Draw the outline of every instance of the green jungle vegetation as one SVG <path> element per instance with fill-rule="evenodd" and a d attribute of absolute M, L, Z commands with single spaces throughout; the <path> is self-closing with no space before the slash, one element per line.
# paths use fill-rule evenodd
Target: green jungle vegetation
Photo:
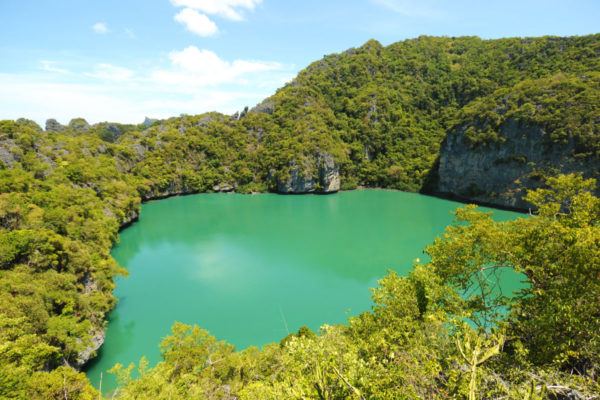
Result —
<path fill-rule="evenodd" d="M 600 34 L 580 37 L 484 40 L 474 37 L 450 38 L 422 37 L 384 47 L 374 40 L 340 54 L 329 55 L 302 71 L 298 77 L 253 109 L 231 116 L 213 113 L 129 125 L 106 123 L 91 125 L 79 117 L 65 126 L 49 121 L 46 131 L 30 120 L 0 121 L 0 399 L 95 399 L 100 397 L 80 371 L 82 353 L 104 327 L 104 318 L 115 303 L 113 277 L 128 273 L 109 256 L 120 228 L 137 217 L 140 201 L 177 194 L 212 191 L 226 183 L 239 192 L 272 190 L 289 175 L 292 163 L 309 165 L 319 153 L 330 153 L 339 165 L 343 190 L 364 186 L 435 192 L 438 151 L 446 133 L 460 125 L 468 125 L 465 135 L 474 148 L 503 142 L 497 131 L 509 117 L 543 128 L 549 145 L 574 140 L 573 158 L 599 157 Z M 560 395 L 599 397 L 600 343 L 600 205 L 596 182 L 574 175 L 544 176 L 546 187 L 529 192 L 527 200 L 538 208 L 534 217 L 499 224 L 469 205 L 456 211 L 457 223 L 425 250 L 432 259 L 426 265 L 417 264 L 408 278 L 389 273 L 373 291 L 374 308 L 340 326 L 324 326 L 318 334 L 303 329 L 273 345 L 238 352 L 200 328 L 176 324 L 161 346 L 164 361 L 152 368 L 142 359 L 137 367 L 115 366 L 122 385 L 118 398 L 360 399 L 419 398 L 556 398 Z M 498 292 L 492 277 L 505 267 L 524 274 L 529 287 L 511 298 Z"/>

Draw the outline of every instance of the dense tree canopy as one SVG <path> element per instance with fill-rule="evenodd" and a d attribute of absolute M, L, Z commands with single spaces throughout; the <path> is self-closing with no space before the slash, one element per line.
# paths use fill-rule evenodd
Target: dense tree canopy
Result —
<path fill-rule="evenodd" d="M 465 136 L 474 147 L 503 142 L 498 129 L 510 117 L 542 128 L 548 144 L 576 143 L 568 157 L 584 160 L 598 159 L 600 35 L 582 37 L 485 40 L 473 37 L 451 38 L 420 37 L 384 47 L 373 40 L 356 49 L 324 57 L 255 108 L 233 116 L 211 113 L 132 125 L 105 123 L 91 125 L 78 117 L 65 126 L 51 120 L 44 131 L 32 120 L 0 121 L 0 398 L 97 398 L 84 375 L 72 370 L 83 362 L 81 354 L 103 330 L 105 314 L 115 305 L 113 277 L 128 273 L 109 256 L 119 229 L 136 218 L 142 200 L 229 187 L 241 192 L 273 190 L 293 166 L 327 152 L 340 168 L 342 187 L 377 186 L 407 190 L 433 190 L 440 144 L 449 130 L 465 125 Z M 552 178 L 562 171 L 544 171 L 545 189 L 529 193 L 528 200 L 538 208 L 538 216 L 500 224 L 470 207 L 457 211 L 458 223 L 427 249 L 432 262 L 416 266 L 410 277 L 386 276 L 374 291 L 375 308 L 343 326 L 324 327 L 318 335 L 305 330 L 277 344 L 238 353 L 200 329 L 178 325 L 163 345 L 164 362 L 152 369 L 141 361 L 141 379 L 131 380 L 128 368 L 119 367 L 123 397 L 214 397 L 234 395 L 240 398 L 398 398 L 491 397 L 534 398 L 554 386 L 573 386 L 584 392 L 598 391 L 598 201 L 592 193 L 596 183 L 573 176 Z M 522 273 L 529 285 L 514 297 L 500 293 L 490 279 L 503 269 Z M 586 176 L 598 173 L 581 169 Z"/>

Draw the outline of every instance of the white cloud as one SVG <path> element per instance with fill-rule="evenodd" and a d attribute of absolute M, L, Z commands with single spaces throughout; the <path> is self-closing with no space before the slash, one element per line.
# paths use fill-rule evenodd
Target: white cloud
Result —
<path fill-rule="evenodd" d="M 252 11 L 263 0 L 171 0 L 172 4 L 177 7 L 185 7 L 201 11 L 207 14 L 220 16 L 232 20 L 239 21 L 244 19 L 241 13 L 242 8 Z"/>
<path fill-rule="evenodd" d="M 105 23 L 99 22 L 92 26 L 92 28 L 96 33 L 101 34 L 105 34 L 109 32 L 109 30 L 106 25 Z"/>
<path fill-rule="evenodd" d="M 82 117 L 89 121 L 97 122 L 114 118 L 120 121 L 129 121 L 132 117 L 136 118 L 135 112 L 131 116 L 132 110 L 128 101 L 124 100 L 122 95 L 115 95 L 105 88 L 78 84 L 62 83 L 49 83 L 31 76 L 17 76 L 6 74 L 0 74 L 0 106 L 3 110 L 3 118 L 17 118 L 21 116 L 32 119 L 42 126 L 47 118 L 55 118 L 64 123 L 75 117 Z"/>
<path fill-rule="evenodd" d="M 396 13 L 410 17 L 414 17 L 434 19 L 443 19 L 447 17 L 441 10 L 442 3 L 438 0 L 418 0 L 420 1 L 412 0 L 371 0 L 375 3 L 385 7 Z"/>
<path fill-rule="evenodd" d="M 45 60 L 41 60 L 43 61 L 40 61 L 42 65 L 42 69 L 46 71 L 53 72 L 62 73 L 64 74 L 69 72 L 68 70 L 54 67 L 53 65 L 57 63 L 54 62 Z"/>
<path fill-rule="evenodd" d="M 128 28 L 126 28 L 125 27 L 124 32 L 129 38 L 134 39 L 135 37 L 135 35 L 132 29 Z"/>
<path fill-rule="evenodd" d="M 108 64 L 97 64 L 94 68 L 94 72 L 86 74 L 89 76 L 100 79 L 110 81 L 121 82 L 126 81 L 134 76 L 134 72 L 126 68 L 115 66 Z"/>
<path fill-rule="evenodd" d="M 198 35 L 203 36 L 209 36 L 213 35 L 217 33 L 218 29 L 215 23 L 209 19 L 206 15 L 198 13 L 198 12 L 190 8 L 186 8 L 175 15 L 174 19 L 178 22 L 186 26 L 188 30 Z"/>
<path fill-rule="evenodd" d="M 257 73 L 278 70 L 282 69 L 282 65 L 275 62 L 265 62 L 259 61 L 237 60 L 230 62 L 221 59 L 213 52 L 205 49 L 201 50 L 194 46 L 190 46 L 181 51 L 173 51 L 169 55 L 173 68 L 166 70 L 158 70 L 153 72 L 152 77 L 155 82 L 167 84 L 178 84 L 202 86 L 212 86 L 225 83 L 243 83 L 242 76 Z"/>
<path fill-rule="evenodd" d="M 248 60 L 224 60 L 212 51 L 190 46 L 179 51 L 173 51 L 168 56 L 168 64 L 141 68 L 104 63 L 92 64 L 84 71 L 73 69 L 80 64 L 67 61 L 40 61 L 39 67 L 29 72 L 13 73 L 0 73 L 0 119 L 30 118 L 43 126 L 46 118 L 55 118 L 64 123 L 75 117 L 82 117 L 91 123 L 110 121 L 129 123 L 139 123 L 147 116 L 154 118 L 168 118 L 182 113 L 197 114 L 209 111 L 231 113 L 256 104 L 274 92 L 284 80 L 288 80 L 295 68 L 275 62 Z M 69 70 L 61 70 L 57 66 L 70 65 Z"/>
<path fill-rule="evenodd" d="M 184 91 L 178 88 L 158 85 L 139 85 L 135 83 L 86 84 L 70 83 L 48 83 L 38 76 L 5 74 L 0 73 L 0 107 L 3 119 L 29 118 L 43 126 L 47 118 L 55 118 L 65 124 L 75 117 L 83 117 L 90 123 L 109 121 L 125 123 L 141 123 L 146 116 L 154 118 L 169 118 L 183 113 L 190 114 L 198 114 L 209 111 L 217 111 L 230 114 L 241 109 L 245 106 L 253 106 L 272 93 L 263 91 L 233 91 L 196 89 Z"/>
<path fill-rule="evenodd" d="M 228 68 L 228 63 L 222 60 L 213 52 L 205 49 L 201 50 L 194 46 L 190 46 L 181 51 L 174 51 L 169 54 L 172 64 L 188 71 L 194 71 L 209 74 Z"/>

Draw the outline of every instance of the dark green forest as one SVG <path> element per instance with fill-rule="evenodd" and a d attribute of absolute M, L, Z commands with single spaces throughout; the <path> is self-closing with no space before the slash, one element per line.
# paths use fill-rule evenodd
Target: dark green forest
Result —
<path fill-rule="evenodd" d="M 115 305 L 113 277 L 128 273 L 109 256 L 120 229 L 137 219 L 141 201 L 182 194 L 232 190 L 242 193 L 274 191 L 298 169 L 302 178 L 317 177 L 324 154 L 333 158 L 343 190 L 372 186 L 437 194 L 439 150 L 448 133 L 460 131 L 473 152 L 503 145 L 502 127 L 508 120 L 517 120 L 525 135 L 528 127 L 540 127 L 544 139 L 538 151 L 564 147 L 564 156 L 589 167 L 600 158 L 600 35 L 501 39 L 419 37 L 384 47 L 374 40 L 339 54 L 329 55 L 305 68 L 295 79 L 255 107 L 230 116 L 214 113 L 187 115 L 135 125 L 104 123 L 90 125 L 79 117 L 64 126 L 50 119 L 44 130 L 31 120 L 0 121 L 0 399 L 97 399 L 98 395 L 80 369 L 95 338 L 103 331 L 106 313 Z M 583 167 L 579 170 L 537 169 L 537 187 L 523 187 L 534 216 L 509 222 L 496 222 L 470 205 L 456 211 L 457 222 L 425 250 L 432 261 L 415 265 L 408 278 L 389 273 L 373 291 L 374 308 L 340 326 L 325 326 L 317 333 L 302 329 L 274 344 L 238 352 L 200 328 L 177 324 L 161 345 L 163 361 L 152 369 L 144 359 L 136 366 L 115 366 L 120 381 L 119 398 L 300 399 L 482 398 L 491 399 L 600 398 L 600 201 L 596 196 L 598 170 Z M 523 274 L 529 286 L 513 297 L 500 295 L 488 279 L 505 267 Z"/>

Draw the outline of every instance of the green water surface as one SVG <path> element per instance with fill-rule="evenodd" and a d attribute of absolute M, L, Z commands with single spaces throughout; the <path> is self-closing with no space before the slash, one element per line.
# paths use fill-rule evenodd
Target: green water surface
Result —
<path fill-rule="evenodd" d="M 406 275 L 416 258 L 424 259 L 423 249 L 453 221 L 450 211 L 458 207 L 459 203 L 411 193 L 377 190 L 365 190 L 326 195 L 287 196 L 272 194 L 249 195 L 231 194 L 205 194 L 173 198 L 144 204 L 139 221 L 121 233 L 121 240 L 112 253 L 116 260 L 130 271 L 129 278 L 118 278 L 115 293 L 120 302 L 110 314 L 106 339 L 97 359 L 90 364 L 86 373 L 97 388 L 103 371 L 103 392 L 113 389 L 117 382 L 105 371 L 118 362 L 127 365 L 145 355 L 153 365 L 159 360 L 159 344 L 175 321 L 197 325 L 240 349 L 275 342 L 304 325 L 316 331 L 323 324 L 344 323 L 348 316 L 368 310 L 371 304 L 369 290 L 390 269 Z M 495 218 L 504 220 L 519 217 L 516 213 L 495 210 Z M 520 285 L 517 279 L 504 288 Z"/>

